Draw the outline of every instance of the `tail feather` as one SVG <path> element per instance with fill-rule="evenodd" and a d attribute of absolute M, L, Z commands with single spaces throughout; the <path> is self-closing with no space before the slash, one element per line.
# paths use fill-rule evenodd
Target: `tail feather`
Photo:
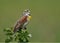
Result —
<path fill-rule="evenodd" d="M 22 28 L 18 28 L 17 30 L 16 27 L 13 31 L 14 33 L 18 31 L 21 31 Z"/>
<path fill-rule="evenodd" d="M 15 33 L 17 30 L 15 27 L 13 31 Z"/>

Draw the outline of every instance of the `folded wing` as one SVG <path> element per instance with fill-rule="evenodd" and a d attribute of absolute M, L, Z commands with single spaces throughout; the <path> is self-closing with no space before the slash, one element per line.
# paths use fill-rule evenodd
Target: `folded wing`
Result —
<path fill-rule="evenodd" d="M 23 17 L 20 18 L 22 19 L 19 19 L 14 27 L 14 30 L 13 31 L 15 32 L 20 29 L 22 29 L 24 24 L 27 20 L 27 16 L 23 16 Z"/>

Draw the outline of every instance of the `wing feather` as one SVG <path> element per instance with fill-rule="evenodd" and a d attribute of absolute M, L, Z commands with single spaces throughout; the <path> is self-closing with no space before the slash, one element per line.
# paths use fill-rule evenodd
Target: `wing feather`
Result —
<path fill-rule="evenodd" d="M 20 18 L 22 19 L 19 19 L 14 27 L 14 32 L 15 32 L 19 29 L 23 27 L 23 25 L 27 20 L 27 16 L 23 16 L 23 17 Z"/>

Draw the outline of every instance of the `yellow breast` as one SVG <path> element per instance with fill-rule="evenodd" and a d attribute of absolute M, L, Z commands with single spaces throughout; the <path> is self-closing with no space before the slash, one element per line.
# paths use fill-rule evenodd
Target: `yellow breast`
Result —
<path fill-rule="evenodd" d="M 31 20 L 32 17 L 30 16 L 28 16 L 28 20 Z"/>

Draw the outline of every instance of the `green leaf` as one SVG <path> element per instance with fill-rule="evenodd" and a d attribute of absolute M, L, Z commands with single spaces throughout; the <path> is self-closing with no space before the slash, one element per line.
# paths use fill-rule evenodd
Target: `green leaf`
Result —
<path fill-rule="evenodd" d="M 31 37 L 28 37 L 28 33 L 29 34 L 27 30 L 23 30 L 23 29 L 18 31 L 15 33 L 11 30 L 14 28 L 7 28 L 3 30 L 6 32 L 6 36 L 9 37 L 4 41 L 7 43 L 8 43 L 14 40 L 14 41 L 18 41 L 20 43 L 21 42 L 25 42 L 23 43 L 28 42 L 29 42 L 29 38 Z"/>

